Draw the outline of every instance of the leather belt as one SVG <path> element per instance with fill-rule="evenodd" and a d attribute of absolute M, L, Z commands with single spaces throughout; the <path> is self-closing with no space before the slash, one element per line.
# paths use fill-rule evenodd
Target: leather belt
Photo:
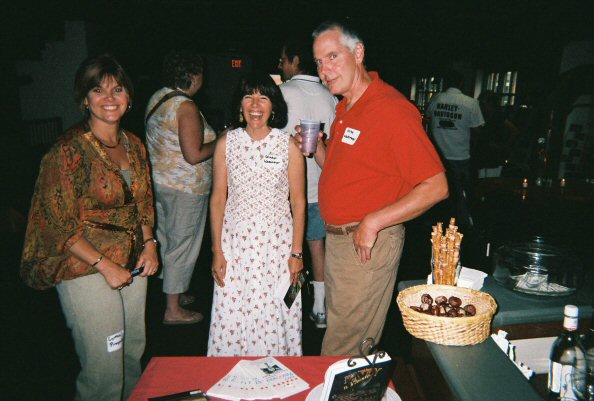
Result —
<path fill-rule="evenodd" d="M 358 223 L 353 225 L 347 226 L 336 226 L 328 224 L 325 224 L 325 228 L 327 232 L 327 233 L 335 235 L 347 235 L 353 232 L 357 229 L 358 225 Z"/>

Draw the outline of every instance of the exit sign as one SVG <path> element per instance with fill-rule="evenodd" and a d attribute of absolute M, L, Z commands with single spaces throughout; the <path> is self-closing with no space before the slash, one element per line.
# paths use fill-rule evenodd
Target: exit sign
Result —
<path fill-rule="evenodd" d="M 240 59 L 233 59 L 232 58 L 231 63 L 232 68 L 242 68 L 242 60 Z"/>

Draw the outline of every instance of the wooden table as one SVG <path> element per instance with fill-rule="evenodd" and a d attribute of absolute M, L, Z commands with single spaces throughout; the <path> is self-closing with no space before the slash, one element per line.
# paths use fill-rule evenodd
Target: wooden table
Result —
<path fill-rule="evenodd" d="M 149 363 L 128 401 L 145 401 L 150 397 L 156 397 L 174 393 L 198 389 L 205 392 L 232 369 L 241 359 L 259 359 L 257 358 L 223 357 L 153 357 Z M 310 389 L 285 399 L 289 401 L 305 400 L 310 390 L 323 382 L 325 371 L 333 363 L 346 357 L 324 357 L 307 356 L 303 357 L 275 357 L 283 364 L 293 371 L 310 385 Z M 395 358 L 395 371 L 393 380 L 389 385 L 396 389 L 403 401 L 412 401 L 418 399 L 415 395 L 414 381 L 410 378 L 407 367 L 400 358 Z"/>

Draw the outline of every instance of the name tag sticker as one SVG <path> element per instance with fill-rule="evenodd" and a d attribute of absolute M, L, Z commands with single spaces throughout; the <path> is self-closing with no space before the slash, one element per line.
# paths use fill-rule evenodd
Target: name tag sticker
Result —
<path fill-rule="evenodd" d="M 360 131 L 352 128 L 347 127 L 344 133 L 342 138 L 342 142 L 350 145 L 354 145 L 358 138 L 360 134 Z"/>
<path fill-rule="evenodd" d="M 279 168 L 281 167 L 281 159 L 279 155 L 272 155 L 268 154 L 270 155 L 265 155 L 263 161 L 265 165 L 270 167 Z"/>
<path fill-rule="evenodd" d="M 123 344 L 124 330 L 122 330 L 112 335 L 108 336 L 107 337 L 107 352 L 113 352 L 118 350 L 122 348 Z"/>

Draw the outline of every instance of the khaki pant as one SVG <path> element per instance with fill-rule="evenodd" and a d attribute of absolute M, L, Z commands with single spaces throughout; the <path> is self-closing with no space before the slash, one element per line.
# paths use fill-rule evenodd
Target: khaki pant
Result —
<path fill-rule="evenodd" d="M 159 249 L 163 268 L 160 276 L 163 280 L 163 292 L 167 294 L 180 294 L 186 292 L 189 288 L 195 265 L 201 249 L 207 214 L 209 195 L 197 195 L 174 190 L 155 183 L 155 196 L 157 224 L 156 236 L 160 243 Z"/>
<path fill-rule="evenodd" d="M 327 310 L 327 328 L 322 347 L 321 355 L 359 355 L 359 345 L 365 338 L 372 337 L 377 344 L 380 340 L 392 296 L 403 246 L 405 230 L 402 224 L 386 228 L 379 233 L 378 238 L 371 252 L 371 259 L 364 264 L 361 263 L 354 248 L 352 234 L 342 235 L 328 234 L 326 240 L 325 273 L 326 304 Z"/>
<path fill-rule="evenodd" d="M 75 401 L 117 401 L 126 399 L 141 376 L 141 366 L 140 361 L 145 348 L 145 310 L 147 287 L 147 277 L 136 277 L 131 285 L 115 291 L 109 287 L 101 273 L 91 275 L 63 281 L 56 287 L 67 325 L 71 330 L 75 347 L 81 366 L 81 371 L 77 377 Z"/>

